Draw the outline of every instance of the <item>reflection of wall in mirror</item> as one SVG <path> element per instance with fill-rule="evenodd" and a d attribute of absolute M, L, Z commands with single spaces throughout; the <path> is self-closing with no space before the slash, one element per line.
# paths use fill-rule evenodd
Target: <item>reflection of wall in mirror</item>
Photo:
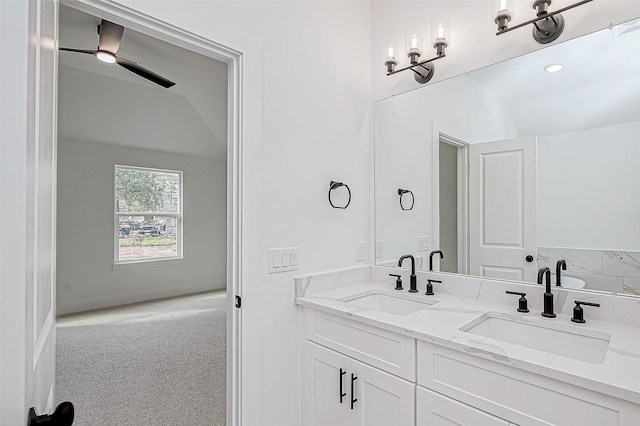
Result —
<path fill-rule="evenodd" d="M 436 232 L 433 228 L 433 144 L 440 142 L 434 138 L 432 125 L 460 132 L 450 135 L 469 143 L 517 137 L 517 131 L 509 113 L 502 102 L 465 75 L 430 87 L 428 91 L 416 91 L 375 103 L 375 202 L 376 240 L 383 243 L 383 257 L 376 260 L 377 264 L 388 264 L 405 254 L 413 254 L 423 258 L 428 257 L 428 252 L 417 252 L 417 240 L 418 236 L 434 236 Z M 399 206 L 397 191 L 399 187 L 411 189 L 415 195 L 415 208 L 410 211 L 402 211 Z M 439 249 L 439 242 L 432 238 L 430 250 Z M 473 134 L 473 141 L 468 138 L 461 135 Z M 445 257 L 450 256 L 455 258 L 455 254 L 445 253 Z M 428 258 L 422 263 L 427 268 Z"/>

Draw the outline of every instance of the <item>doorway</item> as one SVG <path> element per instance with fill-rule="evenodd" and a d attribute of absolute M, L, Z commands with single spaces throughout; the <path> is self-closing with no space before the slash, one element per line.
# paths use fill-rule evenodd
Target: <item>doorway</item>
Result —
<path fill-rule="evenodd" d="M 126 27 L 120 52 L 125 55 L 124 43 L 134 39 L 126 37 L 136 32 L 144 36 L 150 33 L 175 47 L 225 64 L 225 81 L 222 86 L 225 97 L 222 135 L 217 135 L 221 146 L 206 154 L 198 150 L 208 148 L 202 144 L 194 144 L 192 152 L 174 152 L 185 147 L 187 137 L 201 141 L 206 138 L 208 128 L 220 128 L 220 122 L 199 124 L 197 117 L 180 126 L 181 134 L 174 135 L 173 142 L 159 150 L 153 145 L 144 145 L 144 140 L 156 141 L 163 136 L 160 128 L 153 137 L 139 138 L 127 131 L 126 115 L 135 116 L 135 112 L 125 113 L 126 105 L 137 104 L 143 91 L 149 93 L 148 107 L 136 108 L 139 113 L 149 115 L 154 105 L 168 109 L 172 113 L 157 124 L 162 128 L 173 115 L 179 115 L 182 108 L 191 107 L 201 118 L 211 112 L 204 99 L 197 97 L 199 93 L 174 93 L 172 100 L 158 100 L 159 90 L 144 81 L 141 87 L 130 85 L 123 89 L 115 89 L 114 80 L 124 79 L 128 70 L 116 68 L 120 75 L 110 75 L 111 69 L 103 67 L 89 71 L 111 81 L 113 88 L 92 93 L 95 103 L 105 103 L 111 98 L 129 96 L 118 111 L 117 105 L 109 109 L 121 114 L 117 121 L 101 116 L 101 121 L 109 123 L 120 144 L 101 139 L 85 145 L 87 135 L 77 134 L 59 141 L 61 162 L 85 164 L 93 179 L 98 180 L 99 170 L 113 173 L 118 166 L 136 170 L 147 169 L 184 175 L 184 181 L 179 184 L 184 191 L 184 218 L 181 209 L 175 209 L 172 203 L 164 202 L 161 211 L 134 211 L 124 215 L 116 192 L 109 200 L 115 200 L 115 211 L 111 210 L 109 230 L 116 249 L 109 272 L 117 283 L 110 290 L 126 286 L 126 281 L 144 274 L 145 270 L 156 271 L 156 280 L 164 279 L 168 270 L 161 267 L 162 263 L 187 264 L 195 257 L 209 258 L 209 263 L 221 263 L 226 272 L 215 278 L 216 283 L 222 282 L 227 295 L 223 305 L 226 309 L 226 355 L 221 356 L 226 365 L 226 401 L 216 401 L 226 405 L 226 425 L 238 424 L 240 408 L 239 374 L 240 312 L 235 307 L 236 296 L 240 294 L 239 209 L 239 163 L 240 137 L 239 96 L 240 78 L 239 57 L 237 53 L 151 21 L 116 6 L 96 2 L 90 6 L 75 3 L 71 13 L 86 13 Z M 94 297 L 88 308 L 99 308 L 119 302 L 126 303 L 181 294 L 177 287 L 152 288 L 154 284 L 151 280 L 149 285 L 140 287 L 135 293 L 112 295 L 107 302 Z M 174 248 L 170 249 L 171 258 L 148 258 L 146 262 L 127 262 L 122 253 L 133 251 L 122 241 L 148 248 L 147 242 L 154 242 L 174 238 Z M 58 277 L 58 291 L 67 303 L 61 313 L 71 312 L 87 301 L 64 297 L 73 294 L 81 294 L 84 290 L 76 280 Z M 214 237 L 223 252 L 216 252 L 212 249 L 199 250 L 189 243 L 214 226 L 218 232 Z M 188 304 L 189 308 L 178 308 L 169 315 L 193 313 L 216 297 L 206 294 L 198 296 Z M 205 207 L 201 195 L 215 185 L 221 187 L 220 202 Z M 198 161 L 186 157 L 197 157 L 201 164 L 204 157 L 213 158 L 222 166 L 215 169 L 217 174 L 207 173 L 206 167 L 188 168 Z M 87 162 L 88 151 L 94 151 L 95 157 L 103 160 L 109 158 L 114 164 L 92 168 Z M 187 291 L 207 290 L 212 277 L 194 277 L 195 284 Z M 93 86 L 87 78 L 85 87 L 81 86 L 83 77 L 76 72 L 70 79 L 84 92 Z M 215 223 L 203 216 L 214 214 L 214 208 L 222 211 L 222 220 Z M 85 102 L 76 106 L 75 114 L 79 116 L 90 103 Z M 101 180 L 112 192 L 117 183 L 112 179 Z M 76 185 L 86 186 L 91 183 L 78 175 Z M 97 39 L 95 30 L 90 40 L 83 45 L 70 47 L 87 47 Z M 78 55 L 69 61 L 93 60 L 94 58 Z M 141 321 L 143 311 L 148 310 L 149 304 L 133 315 Z M 147 35 L 140 44 L 147 44 L 149 53 L 153 48 Z M 93 224 L 101 224 L 96 215 L 89 215 Z M 65 235 L 71 227 L 65 225 L 58 237 Z M 194 187 L 194 182 L 210 186 L 203 188 Z M 68 200 L 58 186 L 62 202 Z M 98 128 L 85 120 L 82 120 L 87 127 Z M 61 46 L 67 47 L 68 41 L 61 38 Z M 182 221 L 183 232 L 171 232 L 179 228 Z M 148 228 L 155 234 L 140 233 Z M 80 410 L 91 410 L 91 407 L 76 407 Z M 200 70 L 199 66 L 189 67 L 184 68 Z M 61 66 L 74 67 L 61 61 Z M 188 102 L 180 105 L 186 96 Z M 150 62 L 148 53 L 145 65 Z M 204 217 L 196 218 L 198 212 Z M 126 140 L 129 134 L 129 147 Z"/>
<path fill-rule="evenodd" d="M 468 251 L 467 238 L 467 167 L 468 144 L 462 141 L 439 132 L 438 147 L 438 157 L 437 161 L 438 167 L 438 222 L 439 248 L 446 254 L 440 262 L 440 271 L 445 272 L 467 274 L 467 255 Z"/>

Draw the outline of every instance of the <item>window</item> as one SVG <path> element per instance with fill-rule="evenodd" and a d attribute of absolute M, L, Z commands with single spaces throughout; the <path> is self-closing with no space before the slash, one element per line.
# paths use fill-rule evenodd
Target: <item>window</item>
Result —
<path fill-rule="evenodd" d="M 115 263 L 122 263 L 174 258 L 182 258 L 182 172 L 115 165 Z"/>

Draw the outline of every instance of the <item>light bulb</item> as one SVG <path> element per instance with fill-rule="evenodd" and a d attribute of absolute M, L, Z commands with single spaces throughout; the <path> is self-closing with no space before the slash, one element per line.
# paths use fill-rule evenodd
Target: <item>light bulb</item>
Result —
<path fill-rule="evenodd" d="M 444 38 L 445 32 L 444 25 L 442 24 L 440 24 L 438 25 L 437 38 Z"/>
<path fill-rule="evenodd" d="M 411 48 L 415 49 L 416 48 L 418 47 L 418 36 L 415 34 L 413 34 L 411 40 Z"/>
<path fill-rule="evenodd" d="M 393 58 L 394 56 L 394 46 L 392 43 L 388 48 L 388 52 L 387 57 Z"/>
<path fill-rule="evenodd" d="M 507 0 L 500 0 L 500 10 L 506 10 L 507 8 Z"/>
<path fill-rule="evenodd" d="M 116 62 L 116 57 L 112 53 L 105 51 L 99 51 L 95 53 L 96 58 L 101 61 L 107 63 L 112 64 Z"/>
<path fill-rule="evenodd" d="M 559 71 L 563 69 L 563 65 L 559 64 L 551 64 L 544 67 L 544 70 L 549 73 L 554 73 Z"/>

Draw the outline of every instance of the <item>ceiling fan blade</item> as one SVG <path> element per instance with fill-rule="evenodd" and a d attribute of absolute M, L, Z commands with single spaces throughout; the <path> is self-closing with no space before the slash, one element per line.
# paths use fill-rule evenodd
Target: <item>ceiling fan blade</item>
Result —
<path fill-rule="evenodd" d="M 99 50 L 103 50 L 111 53 L 115 55 L 120 45 L 124 31 L 124 27 L 120 25 L 107 21 L 103 19 L 98 27 L 99 39 Z"/>
<path fill-rule="evenodd" d="M 175 85 L 175 83 L 141 66 L 134 62 L 120 58 L 117 58 L 117 64 L 130 71 L 144 78 L 165 88 L 169 88 Z"/>
<path fill-rule="evenodd" d="M 58 49 L 61 51 L 66 51 L 79 53 L 92 54 L 92 55 L 96 53 L 98 51 L 96 50 L 78 49 L 61 47 Z"/>

